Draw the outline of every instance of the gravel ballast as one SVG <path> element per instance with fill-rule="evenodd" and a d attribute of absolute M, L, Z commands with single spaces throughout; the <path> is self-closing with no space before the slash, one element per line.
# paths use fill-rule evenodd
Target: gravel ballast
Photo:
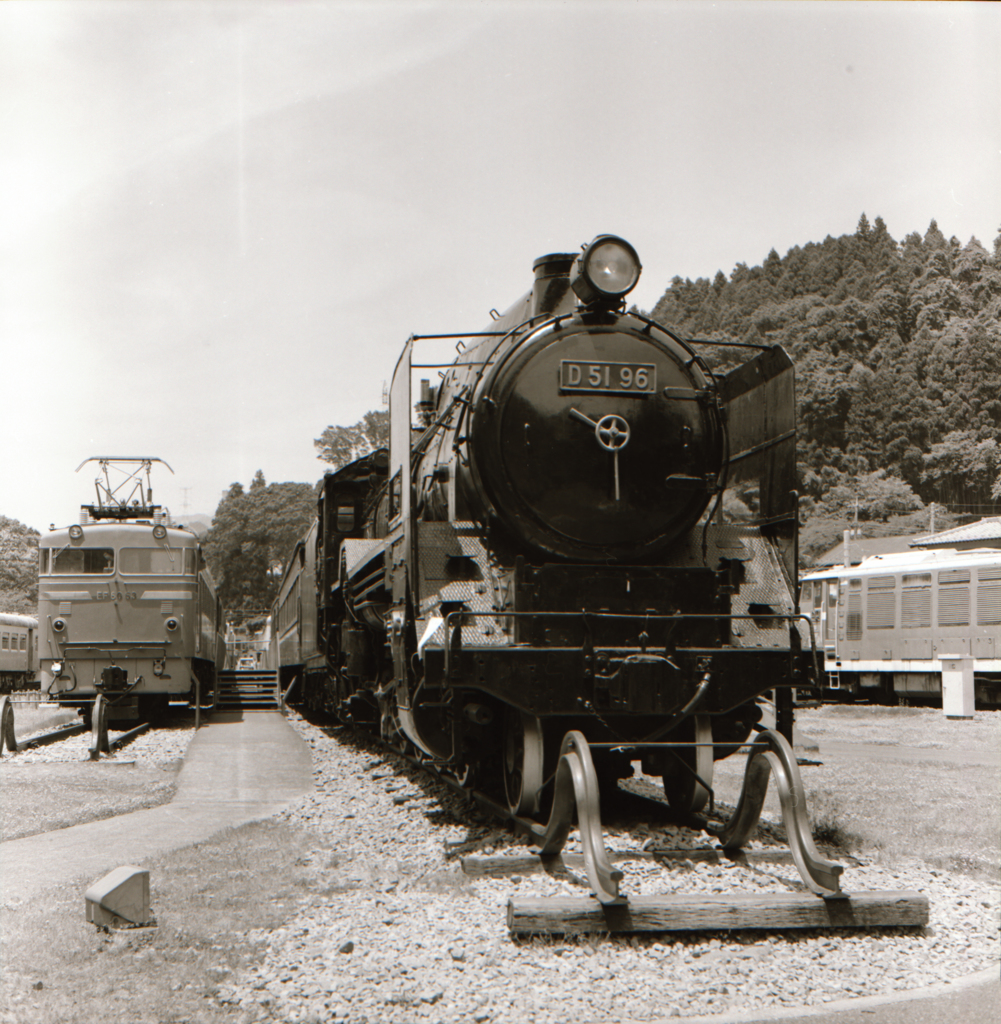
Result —
<path fill-rule="evenodd" d="M 315 834 L 317 851 L 307 867 L 320 894 L 283 926 L 262 935 L 268 950 L 259 966 L 221 985 L 216 998 L 244 1021 L 449 1022 L 627 1022 L 817 1005 L 848 997 L 910 992 L 936 983 L 953 982 L 998 964 L 999 893 L 997 885 L 899 860 L 888 866 L 848 857 L 841 886 L 848 892 L 911 889 L 929 897 L 929 926 L 871 931 L 729 932 L 656 935 L 514 938 L 506 925 L 506 904 L 511 896 L 585 895 L 588 889 L 542 873 L 471 879 L 462 872 L 459 853 L 524 856 L 526 847 L 500 829 L 474 821 L 444 786 L 343 730 L 324 730 L 292 714 L 289 720 L 312 750 L 315 792 L 284 810 L 280 818 Z M 682 861 L 671 867 L 640 859 L 621 861 L 623 894 L 805 891 L 794 867 L 787 864 L 745 866 Z M 616 851 L 713 847 L 709 835 L 680 828 L 643 827 L 606 831 L 606 846 Z M 580 852 L 572 837 L 565 852 Z"/>

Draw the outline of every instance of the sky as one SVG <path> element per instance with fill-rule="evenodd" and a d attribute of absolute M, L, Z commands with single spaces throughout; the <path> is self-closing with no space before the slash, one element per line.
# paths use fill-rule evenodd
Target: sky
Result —
<path fill-rule="evenodd" d="M 1001 9 L 996 3 L 688 2 L 681 0 L 483 0 L 476 2 L 265 0 L 10 0 L 0 4 L 0 295 L 0 513 L 42 531 L 77 521 L 80 504 L 94 501 L 94 456 L 154 456 L 170 465 L 153 469 L 154 497 L 176 516 L 211 515 L 224 491 L 262 471 L 267 482 L 316 482 L 325 470 L 312 441 L 329 425 L 349 425 L 378 408 L 408 335 L 480 330 L 530 288 L 536 257 L 575 250 L 602 232 L 621 234 L 636 247 L 645 270 L 630 300 L 649 312 L 675 275 L 696 279 L 855 230 L 860 215 L 881 216 L 897 241 L 936 220 L 945 236 L 991 244 L 1001 227 Z"/>

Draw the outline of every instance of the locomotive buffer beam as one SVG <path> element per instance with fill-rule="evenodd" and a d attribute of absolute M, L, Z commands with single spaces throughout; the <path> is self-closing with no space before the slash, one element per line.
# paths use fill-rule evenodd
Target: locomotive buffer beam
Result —
<path fill-rule="evenodd" d="M 727 895 L 681 894 L 627 898 L 618 893 L 623 874 L 613 867 L 602 838 L 597 780 L 586 739 L 578 732 L 569 732 L 562 742 L 551 815 L 545 829 L 528 823 L 528 831 L 539 844 L 539 858 L 550 867 L 563 864 L 560 855 L 571 828 L 576 807 L 586 876 L 594 897 L 526 898 L 509 900 L 507 917 L 510 930 L 518 934 L 616 931 L 620 932 L 743 929 L 773 929 L 912 926 L 928 924 L 928 899 L 917 892 L 901 891 L 849 894 L 839 888 L 843 867 L 819 855 L 811 836 L 802 781 L 791 746 L 781 734 L 764 729 L 750 747 L 742 792 L 731 820 L 714 832 L 727 856 L 736 857 L 758 822 L 770 775 L 774 772 L 792 857 L 810 893 L 731 894 Z"/>

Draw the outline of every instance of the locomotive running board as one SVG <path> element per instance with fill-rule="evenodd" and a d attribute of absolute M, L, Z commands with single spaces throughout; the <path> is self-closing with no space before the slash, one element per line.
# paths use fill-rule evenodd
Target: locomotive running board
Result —
<path fill-rule="evenodd" d="M 729 895 L 681 894 L 627 898 L 618 892 L 623 873 L 613 867 L 602 837 L 597 778 L 586 739 L 578 731 L 567 732 L 561 746 L 551 814 L 545 829 L 532 822 L 518 821 L 537 843 L 539 860 L 549 868 L 562 867 L 561 852 L 571 830 L 576 809 L 587 880 L 595 896 L 509 899 L 507 918 L 510 931 L 520 934 L 585 932 L 684 931 L 705 930 L 924 926 L 928 920 L 928 899 L 917 892 L 897 891 L 848 894 L 839 889 L 843 867 L 821 856 L 815 848 L 808 823 L 804 791 L 793 751 L 784 737 L 772 730 L 763 730 L 750 747 L 741 798 L 731 819 L 713 834 L 721 841 L 724 855 L 736 859 L 743 844 L 757 824 L 767 790 L 768 777 L 774 772 L 792 857 L 810 893 L 733 894 Z"/>

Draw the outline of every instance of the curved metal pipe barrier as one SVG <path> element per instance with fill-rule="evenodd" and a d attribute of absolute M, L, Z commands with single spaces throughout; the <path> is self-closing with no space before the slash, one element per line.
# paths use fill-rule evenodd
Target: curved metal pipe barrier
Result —
<path fill-rule="evenodd" d="M 770 774 L 774 772 L 789 846 L 804 883 L 819 896 L 837 896 L 841 894 L 839 879 L 844 867 L 821 856 L 813 842 L 802 781 L 792 748 L 786 739 L 775 730 L 764 730 L 757 735 L 748 756 L 743 788 L 734 813 L 725 825 L 711 831 L 728 851 L 739 850 L 758 823 L 766 793 Z"/>
<path fill-rule="evenodd" d="M 562 741 L 559 761 L 555 775 L 553 806 L 545 829 L 532 829 L 532 837 L 540 846 L 540 857 L 555 857 L 561 852 L 572 827 L 575 807 L 588 880 L 600 902 L 605 905 L 626 903 L 617 888 L 624 874 L 611 866 L 603 842 L 601 825 L 598 782 L 587 741 L 580 731 L 569 731 Z"/>
<path fill-rule="evenodd" d="M 0 757 L 5 745 L 10 753 L 16 753 L 18 749 L 15 734 L 15 725 L 13 704 L 5 693 L 0 700 Z"/>

